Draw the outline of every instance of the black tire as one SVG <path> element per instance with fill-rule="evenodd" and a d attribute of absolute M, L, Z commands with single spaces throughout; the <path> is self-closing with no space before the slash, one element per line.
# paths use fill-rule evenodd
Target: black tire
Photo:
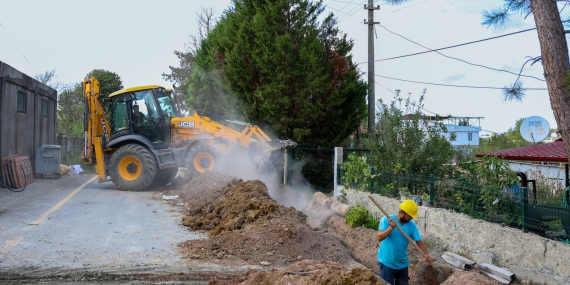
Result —
<path fill-rule="evenodd" d="M 157 174 L 157 165 L 155 157 L 150 150 L 140 145 L 134 144 L 129 144 L 121 147 L 114 152 L 109 163 L 109 170 L 112 182 L 121 190 L 130 191 L 138 191 L 147 189 L 153 182 Z"/>
<path fill-rule="evenodd" d="M 163 186 L 168 184 L 173 181 L 178 172 L 178 167 L 173 167 L 175 168 L 159 169 L 158 169 L 156 177 L 153 183 L 152 182 L 151 188 L 156 187 Z"/>
<path fill-rule="evenodd" d="M 221 153 L 219 149 L 213 146 L 209 145 L 199 145 L 192 148 L 189 153 L 187 157 L 186 164 L 193 177 L 197 176 L 201 173 L 209 171 L 214 171 L 219 169 L 219 161 L 222 157 Z"/>

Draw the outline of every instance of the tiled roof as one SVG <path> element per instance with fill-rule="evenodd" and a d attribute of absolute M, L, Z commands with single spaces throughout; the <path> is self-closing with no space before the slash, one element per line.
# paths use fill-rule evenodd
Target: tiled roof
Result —
<path fill-rule="evenodd" d="M 507 149 L 483 154 L 477 154 L 476 157 L 491 156 L 497 156 L 501 158 L 510 160 L 529 161 L 554 162 L 568 162 L 568 158 L 561 138 L 551 143 L 531 145 L 531 146 Z"/>

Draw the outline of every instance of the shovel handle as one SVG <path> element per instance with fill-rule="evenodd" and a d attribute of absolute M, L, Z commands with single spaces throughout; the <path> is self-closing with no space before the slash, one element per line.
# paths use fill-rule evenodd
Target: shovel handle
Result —
<path fill-rule="evenodd" d="M 409 242 L 411 244 L 419 251 L 424 258 L 426 257 L 426 255 L 419 247 L 416 242 L 409 237 L 401 228 L 396 222 L 396 227 L 400 232 Z M 388 218 L 389 218 L 389 216 L 387 212 L 381 207 L 371 195 L 369 195 L 370 200 L 374 203 L 383 214 Z M 430 264 L 434 269 L 436 268 L 435 266 L 431 261 Z"/>

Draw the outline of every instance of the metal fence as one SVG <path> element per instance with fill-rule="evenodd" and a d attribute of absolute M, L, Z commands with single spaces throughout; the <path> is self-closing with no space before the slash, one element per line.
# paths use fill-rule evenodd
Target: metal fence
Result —
<path fill-rule="evenodd" d="M 287 151 L 289 163 L 287 167 L 287 184 L 290 186 L 300 186 L 309 187 L 314 190 L 326 193 L 332 192 L 334 188 L 334 148 L 292 148 Z M 355 152 L 366 152 L 369 150 L 355 149 L 343 149 L 343 160 L 347 159 L 349 154 Z"/>
<path fill-rule="evenodd" d="M 395 198 L 402 198 L 401 190 L 409 190 L 409 198 L 416 200 L 421 204 L 463 213 L 472 217 L 535 233 L 546 237 L 563 241 L 568 243 L 570 238 L 570 228 L 569 187 L 556 195 L 547 191 L 539 191 L 535 189 L 513 185 L 513 187 L 486 187 L 458 179 L 437 178 L 432 175 L 428 176 L 398 174 L 385 172 L 377 173 L 371 172 L 376 175 L 366 187 L 367 191 Z M 343 170 L 339 167 L 339 178 L 343 175 Z"/>
<path fill-rule="evenodd" d="M 81 154 L 84 146 L 84 137 L 72 137 L 64 135 L 58 134 L 56 136 L 56 144 L 61 146 L 61 159 L 69 158 Z"/>
<path fill-rule="evenodd" d="M 377 173 L 372 167 L 371 172 L 376 175 L 365 188 L 369 193 L 375 193 L 399 199 L 401 189 L 406 188 L 410 193 L 412 199 L 416 200 L 421 204 L 463 213 L 472 217 L 535 233 L 546 237 L 563 241 L 568 243 L 570 238 L 570 210 L 569 205 L 570 187 L 555 193 L 549 190 L 523 187 L 487 187 L 459 179 L 438 178 L 433 175 L 409 175 L 387 172 Z M 287 167 L 288 185 L 293 187 L 300 186 L 309 187 L 314 190 L 329 193 L 334 190 L 334 149 L 294 148 L 287 151 L 290 163 Z M 343 185 L 343 171 L 338 164 L 336 181 L 338 185 Z M 367 152 L 360 149 L 343 149 L 344 162 L 351 152 Z M 420 199 L 423 194 L 429 196 L 425 202 Z"/>

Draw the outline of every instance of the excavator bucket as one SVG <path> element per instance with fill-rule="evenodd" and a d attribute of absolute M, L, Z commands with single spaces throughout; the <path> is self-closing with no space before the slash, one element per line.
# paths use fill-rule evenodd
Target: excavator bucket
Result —
<path fill-rule="evenodd" d="M 272 152 L 278 150 L 285 150 L 297 146 L 297 143 L 290 140 L 277 140 L 273 141 L 266 141 L 252 142 L 250 146 L 254 151 L 254 161 L 262 168 L 267 162 Z"/>

